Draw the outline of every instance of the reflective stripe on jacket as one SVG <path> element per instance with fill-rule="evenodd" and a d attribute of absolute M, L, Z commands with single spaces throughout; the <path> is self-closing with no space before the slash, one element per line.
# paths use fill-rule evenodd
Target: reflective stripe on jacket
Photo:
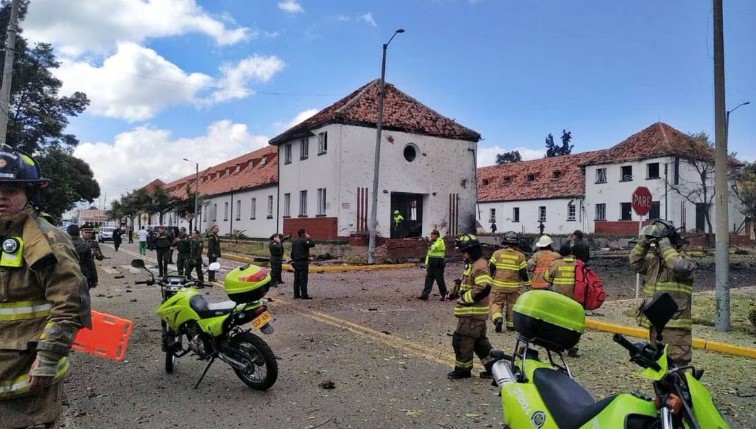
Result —
<path fill-rule="evenodd" d="M 570 255 L 553 261 L 544 275 L 544 278 L 549 281 L 554 291 L 573 299 L 573 295 L 575 283 L 575 277 L 576 261 L 574 256 Z"/>
<path fill-rule="evenodd" d="M 439 237 L 430 245 L 426 257 L 425 261 L 425 265 L 428 265 L 430 258 L 445 258 L 445 243 L 443 239 Z"/>
<path fill-rule="evenodd" d="M 520 288 L 523 284 L 520 270 L 525 270 L 527 266 L 524 254 L 512 247 L 506 247 L 493 253 L 490 262 L 496 267 L 495 276 L 493 279 L 493 286 L 512 289 Z"/>
<path fill-rule="evenodd" d="M 30 377 L 28 373 L 11 380 L 0 380 L 0 399 L 4 399 L 11 398 L 23 395 L 29 392 L 30 388 Z M 55 379 L 60 380 L 67 372 L 69 368 L 69 359 L 64 356 L 59 359 L 58 364 L 58 368 L 56 372 Z"/>
<path fill-rule="evenodd" d="M 531 276 L 532 288 L 548 288 L 550 285 L 548 281 L 544 277 L 544 276 L 550 264 L 561 257 L 558 253 L 547 249 L 545 250 L 541 250 L 535 253 L 527 263 L 528 269 L 532 274 Z"/>
<path fill-rule="evenodd" d="M 492 281 L 487 262 L 483 257 L 474 262 L 466 264 L 459 289 L 460 299 L 464 304 L 458 302 L 455 307 L 454 313 L 456 317 L 468 317 L 480 320 L 488 320 L 489 295 Z"/>

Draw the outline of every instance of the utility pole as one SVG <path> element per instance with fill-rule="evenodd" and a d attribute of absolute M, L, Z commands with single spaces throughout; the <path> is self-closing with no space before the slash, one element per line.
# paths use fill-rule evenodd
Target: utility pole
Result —
<path fill-rule="evenodd" d="M 10 18 L 7 30 L 7 36 L 5 46 L 5 60 L 3 71 L 3 79 L 0 88 L 0 145 L 6 144 L 7 138 L 7 129 L 10 111 L 10 95 L 14 58 L 17 29 L 19 0 L 13 0 L 11 6 L 11 11 Z"/>
<path fill-rule="evenodd" d="M 715 139 L 715 215 L 716 219 L 715 274 L 716 314 L 715 327 L 717 331 L 725 332 L 730 330 L 729 234 L 728 197 L 728 155 L 726 130 L 725 83 L 725 70 L 723 24 L 723 0 L 713 0 L 714 38 L 714 85 Z"/>

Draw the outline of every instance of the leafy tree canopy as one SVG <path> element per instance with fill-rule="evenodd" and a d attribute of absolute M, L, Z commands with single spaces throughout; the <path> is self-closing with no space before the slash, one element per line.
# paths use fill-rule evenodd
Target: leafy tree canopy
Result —
<path fill-rule="evenodd" d="M 40 165 L 44 177 L 51 179 L 50 185 L 41 190 L 40 196 L 44 210 L 59 219 L 64 212 L 73 208 L 77 202 L 84 201 L 93 202 L 100 194 L 100 189 L 88 164 L 72 155 L 70 149 L 64 149 L 56 147 L 49 147 L 38 152 L 35 158 Z"/>
<path fill-rule="evenodd" d="M 564 129 L 561 138 L 562 143 L 561 146 L 557 146 L 555 142 L 552 134 L 550 134 L 546 137 L 545 142 L 547 151 L 546 152 L 545 158 L 568 155 L 571 154 L 574 145 L 569 145 L 572 139 L 571 132 Z"/>
<path fill-rule="evenodd" d="M 501 154 L 497 154 L 496 159 L 496 164 L 499 165 L 508 163 L 521 162 L 522 158 L 520 154 L 517 150 L 506 152 Z"/>

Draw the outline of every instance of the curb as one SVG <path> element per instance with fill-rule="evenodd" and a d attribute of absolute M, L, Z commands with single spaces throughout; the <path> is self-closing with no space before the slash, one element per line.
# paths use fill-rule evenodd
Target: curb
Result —
<path fill-rule="evenodd" d="M 693 338 L 692 342 L 692 346 L 697 349 L 712 351 L 726 354 L 756 359 L 756 348 L 747 347 L 698 338 Z M 644 339 L 648 337 L 648 331 L 641 328 L 618 325 L 594 320 L 590 319 L 586 319 L 585 326 L 591 329 L 613 333 L 617 333 Z"/>
<path fill-rule="evenodd" d="M 336 265 L 322 266 L 310 264 L 309 269 L 309 273 L 337 272 L 354 271 L 368 271 L 386 269 L 393 269 L 410 268 L 417 265 L 413 263 L 404 263 L 400 264 L 385 264 L 363 265 Z M 224 255 L 220 258 L 231 260 L 238 262 L 247 263 L 255 265 L 260 265 L 254 261 L 254 259 L 236 255 Z M 293 271 L 293 267 L 289 264 L 283 264 L 282 269 L 289 271 Z"/>

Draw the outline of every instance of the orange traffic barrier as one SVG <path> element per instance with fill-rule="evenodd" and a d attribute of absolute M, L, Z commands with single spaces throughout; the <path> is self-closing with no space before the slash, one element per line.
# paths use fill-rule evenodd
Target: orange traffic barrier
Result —
<path fill-rule="evenodd" d="M 117 317 L 109 314 L 94 311 L 91 311 L 92 319 L 92 329 L 83 329 L 79 330 L 72 347 L 74 350 L 86 352 L 94 355 L 119 361 L 124 359 L 128 343 L 133 330 L 133 322 L 129 320 Z"/>

